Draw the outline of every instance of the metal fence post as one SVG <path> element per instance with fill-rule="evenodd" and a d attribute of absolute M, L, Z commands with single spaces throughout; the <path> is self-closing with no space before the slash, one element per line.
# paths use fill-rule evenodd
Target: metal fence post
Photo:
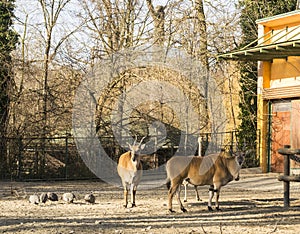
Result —
<path fill-rule="evenodd" d="M 68 143 L 68 136 L 66 136 L 65 141 L 65 179 L 69 178 L 68 177 L 68 165 L 69 161 L 68 163 L 69 159 L 67 158 L 69 158 Z"/>
<path fill-rule="evenodd" d="M 23 158 L 22 153 L 23 155 L 23 142 L 21 137 L 19 137 L 18 140 L 18 150 L 19 148 L 18 157 L 18 166 L 17 173 L 17 177 L 20 181 L 22 178 L 22 170 L 23 164 L 22 162 Z"/>

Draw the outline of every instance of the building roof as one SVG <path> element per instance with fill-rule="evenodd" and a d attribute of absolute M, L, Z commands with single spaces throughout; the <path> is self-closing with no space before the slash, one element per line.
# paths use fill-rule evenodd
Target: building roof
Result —
<path fill-rule="evenodd" d="M 261 19 L 257 20 L 257 24 L 260 24 L 267 27 L 274 27 L 286 25 L 292 25 L 296 27 L 294 27 L 288 31 L 285 27 L 274 34 L 272 29 L 259 38 L 253 41 L 244 47 L 238 50 L 234 50 L 223 54 L 218 55 L 218 59 L 230 59 L 243 60 L 266 61 L 271 61 L 275 58 L 286 58 L 289 56 L 300 56 L 300 9 L 295 11 L 291 12 Z M 298 26 L 294 25 L 298 22 Z"/>
<path fill-rule="evenodd" d="M 289 56 L 300 56 L 300 40 L 298 39 L 299 40 L 294 40 L 285 42 L 277 43 L 266 45 L 260 45 L 249 48 L 239 50 L 230 52 L 223 54 L 218 55 L 219 60 L 220 59 L 230 59 L 243 60 L 266 61 L 271 61 L 276 58 L 286 58 Z"/>
<path fill-rule="evenodd" d="M 300 10 L 297 10 L 293 11 L 277 15 L 260 19 L 257 20 L 256 23 L 259 24 L 269 27 L 275 27 L 283 25 L 292 24 L 296 23 L 300 21 Z"/>

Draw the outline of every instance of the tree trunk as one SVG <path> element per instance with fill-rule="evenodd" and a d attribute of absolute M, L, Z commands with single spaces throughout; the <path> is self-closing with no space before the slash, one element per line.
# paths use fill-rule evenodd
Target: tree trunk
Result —
<path fill-rule="evenodd" d="M 7 141 L 6 143 L 8 117 L 10 100 L 9 93 L 11 78 L 9 74 L 10 69 L 7 61 L 1 61 L 0 67 L 1 71 L 0 78 L 1 79 L 0 86 L 0 169 L 1 177 L 4 178 L 6 174 L 9 170 L 8 171 L 7 154 Z M 3 59 L 6 60 L 7 58 Z"/>
<path fill-rule="evenodd" d="M 8 170 L 7 165 L 7 151 L 6 153 L 7 148 L 6 131 L 6 122 L 7 116 L 4 116 L 7 114 L 1 113 L 0 128 L 1 128 L 0 133 L 0 177 L 1 179 L 5 178 L 5 176 Z M 1 108 L 1 112 L 3 112 L 7 110 L 5 110 L 3 111 L 3 107 L 0 107 Z"/>
<path fill-rule="evenodd" d="M 157 6 L 155 9 L 154 7 L 151 0 L 147 0 L 148 8 L 153 19 L 154 23 L 154 43 L 159 46 L 162 46 L 164 42 L 165 32 L 164 26 L 165 22 L 165 16 L 164 7 L 162 6 Z"/>
<path fill-rule="evenodd" d="M 203 4 L 202 0 L 195 0 L 195 8 L 196 12 L 197 24 L 200 35 L 200 42 L 199 49 L 200 50 L 196 51 L 196 56 L 201 62 L 203 66 L 203 69 L 205 69 L 208 75 L 209 67 L 208 60 L 207 37 L 207 33 L 206 20 L 204 12 Z M 206 98 L 207 96 L 207 88 L 206 90 Z"/>

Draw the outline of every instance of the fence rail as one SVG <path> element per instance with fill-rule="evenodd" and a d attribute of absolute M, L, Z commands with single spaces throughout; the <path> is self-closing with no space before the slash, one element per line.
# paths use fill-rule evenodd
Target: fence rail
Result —
<path fill-rule="evenodd" d="M 0 149 L 1 162 L 0 169 L 0 179 L 27 180 L 48 180 L 46 179 L 55 180 L 86 179 L 96 178 L 96 176 L 86 167 L 77 150 L 74 138 L 70 136 L 59 136 L 61 137 L 41 138 L 8 138 L 0 139 L 6 145 L 5 149 Z M 195 156 L 199 154 L 203 155 L 207 153 L 213 153 L 223 147 L 224 141 L 229 139 L 232 144 L 236 144 L 235 139 L 235 132 L 224 132 L 213 135 L 210 133 L 204 133 L 200 135 L 199 139 L 201 143 L 201 147 L 195 152 Z M 151 156 L 145 159 L 145 169 L 156 167 L 165 163 L 179 148 L 175 141 L 158 148 L 158 150 Z M 116 143 L 114 137 L 107 137 L 104 139 L 100 139 L 103 147 L 107 153 L 113 160 L 117 161 L 119 156 L 124 150 Z M 248 148 L 255 152 L 256 145 L 248 145 Z M 255 154 L 250 158 L 256 159 Z"/>

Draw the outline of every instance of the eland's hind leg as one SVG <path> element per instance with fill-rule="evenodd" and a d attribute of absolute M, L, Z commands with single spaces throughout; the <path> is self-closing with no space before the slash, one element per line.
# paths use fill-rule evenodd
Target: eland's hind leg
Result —
<path fill-rule="evenodd" d="M 187 188 L 188 184 L 185 180 L 183 183 L 184 187 L 184 202 L 187 202 Z"/>
<path fill-rule="evenodd" d="M 183 206 L 180 200 L 180 196 L 179 196 L 177 191 L 179 190 L 180 193 L 180 187 L 182 183 L 182 179 L 180 178 L 176 178 L 172 180 L 171 181 L 171 186 L 168 192 L 168 208 L 170 212 L 174 212 L 172 208 L 172 201 L 175 193 L 177 192 L 177 196 L 178 202 L 180 206 L 181 210 L 185 212 L 186 211 Z"/>
<path fill-rule="evenodd" d="M 181 210 L 184 212 L 188 212 L 187 211 L 184 207 L 180 199 L 181 186 L 178 186 L 177 193 L 176 191 L 177 195 L 177 200 Z"/>
<path fill-rule="evenodd" d="M 172 184 L 168 192 L 168 210 L 171 212 L 176 212 L 174 211 L 173 211 L 172 207 L 172 203 L 173 197 L 178 187 L 178 185 L 176 186 L 172 186 Z"/>
<path fill-rule="evenodd" d="M 201 201 L 201 198 L 200 198 L 198 190 L 196 185 L 194 185 L 194 187 L 196 195 L 196 199 L 197 201 Z"/>

